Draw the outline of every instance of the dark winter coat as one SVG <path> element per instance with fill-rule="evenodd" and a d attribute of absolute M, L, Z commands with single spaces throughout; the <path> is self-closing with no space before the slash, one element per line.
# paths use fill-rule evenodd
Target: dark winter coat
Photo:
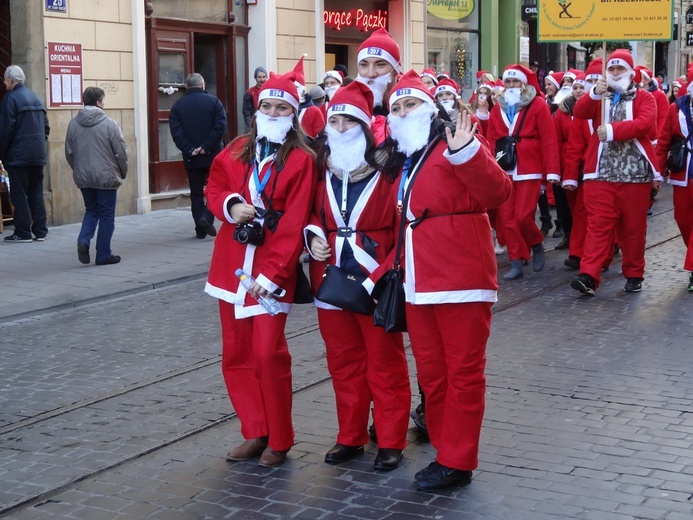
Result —
<path fill-rule="evenodd" d="M 50 130 L 45 108 L 38 95 L 22 84 L 18 84 L 5 95 L 0 106 L 0 160 L 6 166 L 44 166 L 46 162 L 46 143 Z"/>

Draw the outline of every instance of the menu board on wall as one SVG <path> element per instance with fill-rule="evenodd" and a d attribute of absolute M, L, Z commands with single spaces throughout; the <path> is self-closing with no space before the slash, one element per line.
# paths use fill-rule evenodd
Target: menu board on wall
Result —
<path fill-rule="evenodd" d="M 47 42 L 48 61 L 48 74 L 50 101 L 49 107 L 69 107 L 82 105 L 83 66 L 82 45 L 77 43 L 67 43 Z"/>

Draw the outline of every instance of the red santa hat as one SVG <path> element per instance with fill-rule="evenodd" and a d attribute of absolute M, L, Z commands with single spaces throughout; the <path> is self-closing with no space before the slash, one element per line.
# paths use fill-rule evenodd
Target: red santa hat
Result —
<path fill-rule="evenodd" d="M 444 79 L 439 82 L 438 86 L 434 89 L 434 97 L 437 98 L 437 95 L 443 92 L 451 92 L 457 97 L 459 93 L 459 86 L 454 80 L 450 79 Z"/>
<path fill-rule="evenodd" d="M 506 67 L 503 73 L 502 79 L 506 82 L 506 79 L 519 79 L 522 83 L 533 86 L 538 94 L 540 90 L 538 83 L 536 73 L 520 64 L 514 64 Z"/>
<path fill-rule="evenodd" d="M 400 62 L 400 50 L 398 45 L 386 29 L 380 28 L 370 35 L 361 45 L 358 50 L 357 58 L 357 62 L 370 57 L 376 57 L 384 60 L 391 64 L 398 73 L 401 67 Z"/>
<path fill-rule="evenodd" d="M 692 64 L 688 66 L 687 71 L 686 78 L 686 82 L 689 84 L 693 83 L 693 64 Z"/>
<path fill-rule="evenodd" d="M 484 74 L 490 74 L 489 71 L 484 70 L 480 70 L 476 72 L 476 78 L 477 82 L 480 82 L 481 78 Z"/>
<path fill-rule="evenodd" d="M 639 65 L 634 68 L 635 72 L 634 81 L 636 84 L 649 83 L 652 79 L 654 75 L 651 70 L 644 66 Z"/>
<path fill-rule="evenodd" d="M 306 85 L 304 73 L 304 66 L 303 62 L 304 58 L 308 55 L 304 53 L 298 61 L 293 70 L 295 77 L 295 81 L 304 87 Z"/>
<path fill-rule="evenodd" d="M 499 78 L 493 85 L 492 87 L 492 91 L 497 91 L 503 89 L 504 89 L 504 84 L 502 80 L 502 79 Z"/>
<path fill-rule="evenodd" d="M 340 71 L 334 70 L 330 70 L 326 72 L 324 76 L 323 81 L 327 79 L 328 78 L 332 78 L 336 80 L 341 84 L 339 85 L 343 84 L 343 75 Z"/>
<path fill-rule="evenodd" d="M 361 121 L 370 127 L 372 120 L 372 115 L 374 100 L 373 93 L 367 85 L 359 81 L 354 81 L 339 89 L 330 101 L 330 105 L 326 114 L 328 118 L 334 115 L 340 115 L 352 117 Z"/>
<path fill-rule="evenodd" d="M 597 80 L 602 78 L 602 68 L 603 62 L 602 58 L 598 58 L 591 61 L 585 72 L 585 80 Z"/>
<path fill-rule="evenodd" d="M 619 65 L 625 67 L 629 72 L 634 73 L 634 68 L 633 59 L 631 54 L 628 50 L 624 49 L 617 49 L 609 56 L 606 65 L 607 69 L 612 66 Z"/>
<path fill-rule="evenodd" d="M 545 79 L 549 80 L 554 86 L 555 84 L 556 89 L 560 89 L 564 77 L 564 73 L 559 71 L 560 72 L 552 72 L 547 75 Z"/>
<path fill-rule="evenodd" d="M 420 75 L 421 78 L 426 77 L 430 78 L 434 83 L 436 85 L 438 85 L 438 79 L 434 69 L 430 68 L 427 68 L 422 71 Z"/>
<path fill-rule="evenodd" d="M 412 69 L 402 76 L 393 88 L 389 98 L 389 108 L 398 100 L 407 97 L 413 97 L 432 104 L 435 101 L 430 92 L 422 81 L 418 73 Z"/>
<path fill-rule="evenodd" d="M 585 86 L 585 73 L 580 71 L 578 71 L 575 78 L 574 77 L 573 87 L 576 85 L 580 85 Z"/>
<path fill-rule="evenodd" d="M 297 110 L 299 106 L 299 97 L 297 88 L 295 84 L 296 78 L 294 71 L 281 75 L 270 72 L 270 77 L 264 84 L 258 95 L 258 103 L 265 99 L 276 99 L 284 101 L 289 104 Z"/>
<path fill-rule="evenodd" d="M 564 79 L 567 77 L 572 79 L 573 81 L 578 76 L 576 75 L 582 71 L 575 69 L 571 68 L 566 72 L 564 74 Z"/>
<path fill-rule="evenodd" d="M 443 71 L 437 74 L 437 78 L 440 82 L 441 79 L 450 79 L 450 73 L 447 71 Z"/>

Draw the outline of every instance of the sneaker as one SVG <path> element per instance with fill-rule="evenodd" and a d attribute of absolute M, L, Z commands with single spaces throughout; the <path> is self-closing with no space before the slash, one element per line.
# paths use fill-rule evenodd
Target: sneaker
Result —
<path fill-rule="evenodd" d="M 687 290 L 690 292 L 693 292 L 693 272 L 692 272 L 689 277 L 689 281 Z"/>
<path fill-rule="evenodd" d="M 590 275 L 582 273 L 575 277 L 571 280 L 570 285 L 573 289 L 577 290 L 581 293 L 588 296 L 594 296 L 596 288 L 594 279 Z"/>
<path fill-rule="evenodd" d="M 46 236 L 40 236 L 42 237 L 37 236 L 33 238 L 33 241 L 40 242 L 42 242 L 46 240 Z"/>
<path fill-rule="evenodd" d="M 642 278 L 628 278 L 626 283 L 624 287 L 624 291 L 629 293 L 633 293 L 640 292 L 642 288 Z"/>
<path fill-rule="evenodd" d="M 494 239 L 494 251 L 497 256 L 507 253 L 507 247 L 500 244 L 497 239 Z"/>
<path fill-rule="evenodd" d="M 33 241 L 32 238 L 24 238 L 19 236 L 15 234 L 12 235 L 8 236 L 7 235 L 4 239 L 5 242 L 14 243 L 30 243 Z"/>

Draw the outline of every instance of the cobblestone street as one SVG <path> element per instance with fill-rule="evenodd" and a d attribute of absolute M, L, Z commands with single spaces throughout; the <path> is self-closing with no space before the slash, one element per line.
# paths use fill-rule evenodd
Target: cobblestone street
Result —
<path fill-rule="evenodd" d="M 411 429 L 402 465 L 390 474 L 372 471 L 377 446 L 369 443 L 363 456 L 337 467 L 322 462 L 337 433 L 334 399 L 313 307 L 295 306 L 286 327 L 294 366 L 294 412 L 296 443 L 283 467 L 263 469 L 254 462 L 227 463 L 225 451 L 241 440 L 240 427 L 227 398 L 219 368 L 220 334 L 215 300 L 203 293 L 204 275 L 212 241 L 195 243 L 178 231 L 177 223 L 190 215 L 174 209 L 157 213 L 161 229 L 155 240 L 174 245 L 179 262 L 161 263 L 154 283 L 146 275 L 153 262 L 142 249 L 145 216 L 119 217 L 117 235 L 134 237 L 134 244 L 122 244 L 120 251 L 134 250 L 110 274 L 108 294 L 86 286 L 69 289 L 70 299 L 54 287 L 32 286 L 23 257 L 35 244 L 0 247 L 2 261 L 13 275 L 21 309 L 15 313 L 6 300 L 0 320 L 0 483 L 0 517 L 23 519 L 61 518 L 78 519 L 336 519 L 632 520 L 639 519 L 680 520 L 693 518 L 693 323 L 693 295 L 686 292 L 687 273 L 681 269 L 684 247 L 673 219 L 670 187 L 661 193 L 649 222 L 646 277 L 641 294 L 624 294 L 618 255 L 594 298 L 584 298 L 567 286 L 573 272 L 562 266 L 566 252 L 550 251 L 558 239 L 547 238 L 547 269 L 539 274 L 527 272 L 524 280 L 502 283 L 488 350 L 488 390 L 479 466 L 469 487 L 432 493 L 417 492 L 412 476 L 435 457 L 435 450 Z M 38 247 L 53 256 L 33 258 L 32 270 L 51 271 L 67 286 L 93 268 L 75 268 L 74 226 L 62 226 Z M 408 348 L 413 389 L 416 385 L 414 363 Z M 508 258 L 499 256 L 502 275 Z M 162 254 L 158 244 L 151 254 Z"/>

